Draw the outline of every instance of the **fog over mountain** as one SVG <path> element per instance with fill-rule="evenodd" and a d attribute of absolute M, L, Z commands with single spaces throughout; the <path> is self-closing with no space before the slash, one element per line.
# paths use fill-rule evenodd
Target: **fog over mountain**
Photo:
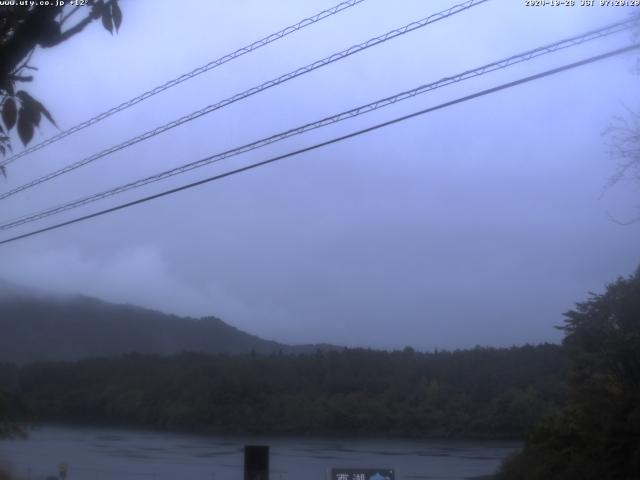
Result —
<path fill-rule="evenodd" d="M 20 363 L 49 360 L 75 360 L 83 358 L 109 356 L 135 352 L 150 354 L 168 355 L 184 351 L 234 354 L 254 352 L 259 353 L 307 353 L 322 349 L 337 348 L 327 345 L 311 345 L 291 346 L 261 338 L 242 331 L 215 317 L 207 317 L 199 319 L 179 317 L 131 305 L 107 303 L 98 299 L 81 295 L 60 295 L 31 289 L 0 280 L 0 362 L 15 362 Z"/>

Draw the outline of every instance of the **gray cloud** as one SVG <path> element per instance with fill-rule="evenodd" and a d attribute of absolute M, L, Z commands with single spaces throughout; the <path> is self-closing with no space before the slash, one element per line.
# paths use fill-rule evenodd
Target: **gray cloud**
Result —
<path fill-rule="evenodd" d="M 1 275 L 11 280 L 67 292 L 78 292 L 192 316 L 212 314 L 253 333 L 286 342 L 324 342 L 381 347 L 449 348 L 558 340 L 562 312 L 619 275 L 630 273 L 639 263 L 640 223 L 622 228 L 607 217 L 630 218 L 639 199 L 636 186 L 622 185 L 600 195 L 616 164 L 608 155 L 603 131 L 624 105 L 637 106 L 637 76 L 630 74 L 633 56 L 617 58 L 454 107 L 347 142 L 86 223 L 0 248 Z M 629 12 L 608 8 L 532 9 L 515 2 L 498 0 L 229 107 L 4 202 L 3 219 L 91 193 L 433 80 L 624 17 Z M 32 93 L 51 109 L 63 129 L 228 51 L 331 5 L 331 1 L 224 4 L 195 1 L 178 10 L 169 2 L 139 2 L 123 5 L 125 17 L 121 34 L 112 38 L 97 26 L 61 47 L 36 54 L 37 78 Z M 165 93 L 13 165 L 4 190 L 301 65 L 454 3 L 407 1 L 390 7 L 388 2 L 372 0 L 351 11 Z M 624 44 L 630 36 L 620 35 L 423 96 L 369 116 L 340 124 L 123 196 L 131 199 L 308 144 Z M 43 127 L 40 138 L 55 133 L 54 127 Z"/>

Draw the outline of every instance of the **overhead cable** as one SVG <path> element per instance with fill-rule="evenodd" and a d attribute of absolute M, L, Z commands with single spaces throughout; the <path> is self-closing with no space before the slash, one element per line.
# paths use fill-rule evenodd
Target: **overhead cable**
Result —
<path fill-rule="evenodd" d="M 95 116 L 63 131 L 39 143 L 33 145 L 1 162 L 0 167 L 5 166 L 24 156 L 41 149 L 81 130 L 97 123 L 117 113 L 127 109 L 157 94 L 222 65 L 307 27 L 365 1 L 366 0 L 349 0 L 340 3 L 329 9 L 320 12 L 252 43 L 164 83 Z"/>
<path fill-rule="evenodd" d="M 17 187 L 4 193 L 0 194 L 0 200 L 4 199 L 79 168 L 97 160 L 172 129 L 236 102 L 278 85 L 367 49 L 449 17 L 490 0 L 469 0 L 463 3 L 459 4 L 420 20 L 390 31 L 383 35 L 378 36 L 300 68 L 225 99 L 221 101 L 203 108 L 116 145 Z"/>
<path fill-rule="evenodd" d="M 176 193 L 247 171 L 330 145 L 423 115 L 477 98 L 556 74 L 618 55 L 640 48 L 640 42 L 628 46 L 549 70 L 529 76 L 450 101 L 403 116 L 363 129 L 291 152 L 256 163 L 242 167 L 198 181 L 119 205 L 43 228 L 19 235 L 0 241 L 0 245 L 6 244 L 104 215 Z"/>
<path fill-rule="evenodd" d="M 13 228 L 82 206 L 195 169 L 272 144 L 276 142 L 332 124 L 368 113 L 443 87 L 483 75 L 548 54 L 629 29 L 636 25 L 635 21 L 618 22 L 515 55 L 451 76 L 445 77 L 439 80 L 364 105 L 254 141 L 250 143 L 203 158 L 120 186 L 34 213 L 23 216 L 0 224 L 0 231 Z"/>

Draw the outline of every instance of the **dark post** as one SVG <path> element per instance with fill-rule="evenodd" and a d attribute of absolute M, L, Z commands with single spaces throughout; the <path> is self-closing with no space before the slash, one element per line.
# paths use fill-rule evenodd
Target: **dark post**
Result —
<path fill-rule="evenodd" d="M 269 480 L 269 446 L 264 446 L 251 445 L 245 446 L 244 455 L 244 480 Z"/>

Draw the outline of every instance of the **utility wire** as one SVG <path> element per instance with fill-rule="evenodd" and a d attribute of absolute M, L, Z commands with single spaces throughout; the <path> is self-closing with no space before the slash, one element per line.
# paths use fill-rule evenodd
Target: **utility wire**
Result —
<path fill-rule="evenodd" d="M 260 167 L 349 139 L 358 136 L 438 110 L 501 91 L 510 88 L 602 60 L 640 48 L 640 43 L 634 44 L 576 62 L 529 76 L 450 101 L 400 117 L 323 142 L 246 166 L 239 168 L 179 187 L 168 190 L 136 200 L 122 204 L 90 214 L 0 241 L 0 245 L 2 245 L 53 230 L 147 202 L 185 190 Z"/>
<path fill-rule="evenodd" d="M 0 195 L 0 200 L 4 199 L 88 164 L 106 156 L 165 132 L 166 131 L 256 94 L 270 88 L 367 49 L 449 17 L 490 0 L 468 0 L 448 9 L 378 36 L 300 68 L 214 104 L 208 106 L 121 143 L 22 185 Z"/>
<path fill-rule="evenodd" d="M 103 120 L 115 114 L 141 102 L 161 92 L 240 57 L 307 27 L 365 1 L 366 0 L 349 0 L 340 3 L 329 9 L 320 12 L 295 24 L 278 31 L 239 49 L 223 56 L 191 71 L 143 93 L 70 128 L 59 133 L 12 156 L 1 162 L 0 166 L 5 166 L 20 158 L 54 143 L 68 136 Z"/>
<path fill-rule="evenodd" d="M 119 194 L 132 189 L 137 188 L 231 157 L 236 156 L 303 133 L 377 110 L 445 86 L 483 75 L 554 52 L 629 29 L 636 25 L 636 21 L 625 21 L 612 24 L 515 55 L 427 84 L 328 117 L 219 153 L 101 192 L 38 212 L 19 217 L 0 225 L 0 231 L 10 229 Z"/>

